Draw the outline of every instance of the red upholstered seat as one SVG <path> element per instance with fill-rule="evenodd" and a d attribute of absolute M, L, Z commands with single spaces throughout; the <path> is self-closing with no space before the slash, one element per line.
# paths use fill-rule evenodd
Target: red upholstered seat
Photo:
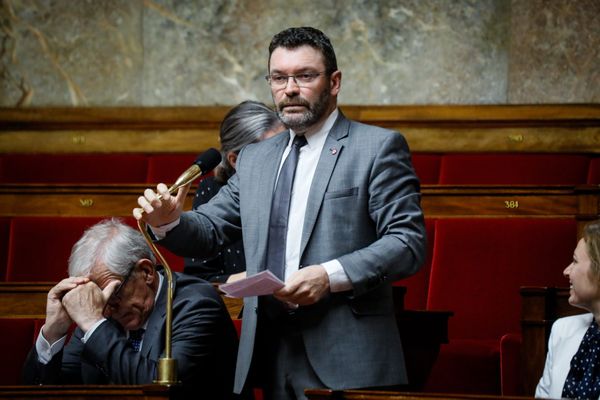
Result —
<path fill-rule="evenodd" d="M 22 383 L 21 378 L 23 364 L 28 353 L 33 346 L 34 340 L 35 321 L 32 319 L 22 319 L 0 318 L 0 331 L 6 339 L 3 348 L 2 361 L 0 364 L 0 385 L 18 385 Z"/>
<path fill-rule="evenodd" d="M 426 309 L 429 281 L 434 243 L 435 219 L 428 219 L 425 221 L 427 240 L 427 253 L 425 262 L 419 271 L 415 274 L 405 279 L 402 279 L 394 282 L 394 286 L 405 286 L 407 289 L 404 299 L 404 308 L 412 310 L 422 310 Z"/>
<path fill-rule="evenodd" d="M 86 229 L 103 219 L 102 217 L 14 217 L 11 223 L 6 277 L 6 281 L 46 281 L 55 282 L 67 276 L 68 260 L 72 247 Z M 174 271 L 183 271 L 183 259 L 161 248 L 161 252 Z M 137 224 L 133 216 L 122 219 L 128 224 L 137 230 Z"/>
<path fill-rule="evenodd" d="M 597 158 L 593 158 L 590 162 L 587 181 L 588 184 L 600 184 L 600 157 L 595 157 Z"/>
<path fill-rule="evenodd" d="M 589 157 L 581 155 L 557 154 L 483 154 L 450 154 L 442 156 L 439 184 L 527 184 L 568 185 L 583 184 L 587 181 Z"/>
<path fill-rule="evenodd" d="M 443 344 L 424 389 L 425 392 L 464 393 L 479 394 L 500 394 L 500 340 L 485 340 L 453 339 L 450 344 Z"/>
<path fill-rule="evenodd" d="M 3 166 L 0 170 L 0 182 L 24 183 L 145 183 L 147 167 L 147 157 L 142 154 L 6 154 L 3 160 Z"/>
<path fill-rule="evenodd" d="M 8 256 L 8 247 L 10 227 L 10 217 L 0 217 L 0 281 L 5 281 Z"/>
<path fill-rule="evenodd" d="M 67 276 L 68 260 L 72 246 L 83 233 L 85 229 L 97 222 L 101 218 L 73 217 L 19 217 L 13 219 L 11 225 L 6 281 L 46 281 L 55 282 Z"/>
<path fill-rule="evenodd" d="M 154 155 L 150 155 L 148 159 L 148 168 L 145 182 L 154 184 L 163 183 L 169 186 L 189 167 L 190 167 L 196 158 L 198 154 L 158 154 Z"/>
<path fill-rule="evenodd" d="M 437 184 L 439 179 L 441 156 L 436 154 L 417 153 L 413 153 L 412 158 L 412 162 L 417 175 L 419 177 L 421 184 Z"/>
<path fill-rule="evenodd" d="M 500 394 L 500 376 L 487 375 L 487 371 L 500 371 L 500 340 L 506 333 L 520 333 L 521 301 L 519 291 L 520 286 L 564 286 L 567 282 L 561 273 L 570 261 L 577 237 L 576 222 L 570 219 L 546 219 L 516 218 L 512 219 L 438 219 L 436 223 L 434 253 L 432 263 L 427 308 L 431 310 L 449 310 L 455 312 L 449 323 L 450 344 L 443 346 L 436 366 L 425 389 L 427 391 L 452 391 L 468 393 L 475 390 L 472 382 L 486 383 L 484 387 L 477 387 L 477 392 L 482 393 Z M 469 380 L 462 379 L 463 374 L 471 376 Z M 484 359 L 489 365 L 481 365 Z"/>
<path fill-rule="evenodd" d="M 520 334 L 513 334 L 505 334 L 500 340 L 500 370 L 502 394 L 503 396 L 523 395 L 523 383 L 521 379 L 521 353 L 522 338 Z"/>
<path fill-rule="evenodd" d="M 165 248 L 159 245 L 157 248 L 163 256 L 167 262 L 172 271 L 177 272 L 183 272 L 184 264 L 184 258 L 176 255 L 171 252 Z M 157 258 L 157 262 L 160 263 L 160 262 Z"/>

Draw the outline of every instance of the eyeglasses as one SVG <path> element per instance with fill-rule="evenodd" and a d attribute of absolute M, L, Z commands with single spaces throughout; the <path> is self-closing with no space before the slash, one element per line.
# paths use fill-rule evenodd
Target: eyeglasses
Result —
<path fill-rule="evenodd" d="M 135 268 L 135 266 L 130 269 L 121 282 L 112 293 L 103 308 L 102 314 L 105 316 L 107 308 L 114 308 L 118 305 L 121 300 L 121 294 L 122 290 L 125 286 L 130 278 Z"/>
<path fill-rule="evenodd" d="M 309 86 L 320 76 L 326 73 L 325 71 L 321 72 L 314 72 L 310 73 L 308 72 L 291 75 L 275 74 L 266 75 L 265 78 L 272 88 L 280 89 L 285 87 L 289 84 L 289 79 L 292 78 L 295 84 L 301 87 L 305 87 Z"/>

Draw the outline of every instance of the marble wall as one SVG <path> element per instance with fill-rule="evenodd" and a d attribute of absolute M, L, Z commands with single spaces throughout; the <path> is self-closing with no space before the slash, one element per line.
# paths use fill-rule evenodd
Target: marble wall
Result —
<path fill-rule="evenodd" d="M 340 104 L 483 104 L 600 103 L 600 0 L 220 0 L 0 0 L 0 106 L 136 106 L 231 105 L 245 99 L 257 99 L 270 103 L 270 91 L 263 77 L 266 73 L 267 47 L 272 35 L 289 26 L 312 25 L 326 32 L 334 44 L 344 79 Z"/>

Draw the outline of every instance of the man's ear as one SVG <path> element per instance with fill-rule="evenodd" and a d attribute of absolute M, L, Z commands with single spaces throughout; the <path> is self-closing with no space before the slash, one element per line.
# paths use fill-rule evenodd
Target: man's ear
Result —
<path fill-rule="evenodd" d="M 147 259 L 140 259 L 136 264 L 135 268 L 137 269 L 142 276 L 144 280 L 147 285 L 152 285 L 156 279 L 155 268 L 154 264 L 151 260 Z"/>
<path fill-rule="evenodd" d="M 231 168 L 236 169 L 236 165 L 237 157 L 238 156 L 235 152 L 231 151 L 230 151 L 228 152 L 227 152 L 226 156 L 228 163 L 233 167 Z"/>
<path fill-rule="evenodd" d="M 331 74 L 330 81 L 331 88 L 330 93 L 333 95 L 338 95 L 341 89 L 342 72 L 339 69 Z"/>

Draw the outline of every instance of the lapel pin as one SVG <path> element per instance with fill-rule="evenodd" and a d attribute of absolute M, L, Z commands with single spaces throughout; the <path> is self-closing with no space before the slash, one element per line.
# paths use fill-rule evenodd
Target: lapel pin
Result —
<path fill-rule="evenodd" d="M 337 153 L 337 149 L 335 148 L 331 148 L 329 149 L 331 154 L 332 155 L 338 154 Z"/>

